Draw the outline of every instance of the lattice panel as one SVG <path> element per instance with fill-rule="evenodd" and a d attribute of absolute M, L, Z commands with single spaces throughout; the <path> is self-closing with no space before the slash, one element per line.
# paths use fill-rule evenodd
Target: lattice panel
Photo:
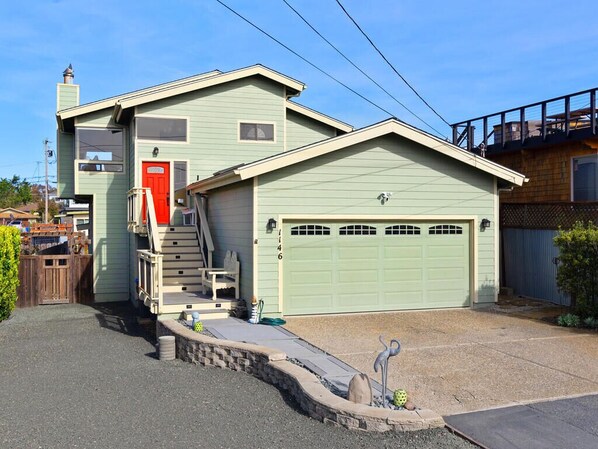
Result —
<path fill-rule="evenodd" d="M 586 222 L 591 221 L 598 225 L 598 202 L 590 203 L 529 203 L 525 204 L 517 203 L 506 203 L 501 205 L 500 218 L 500 223 L 501 227 L 532 229 L 557 229 L 560 227 L 564 229 L 571 228 L 576 221 Z"/>

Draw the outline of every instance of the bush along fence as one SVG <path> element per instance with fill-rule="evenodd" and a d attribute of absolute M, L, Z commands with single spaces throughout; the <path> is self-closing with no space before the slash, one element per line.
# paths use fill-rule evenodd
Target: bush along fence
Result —
<path fill-rule="evenodd" d="M 560 252 L 557 276 L 557 284 L 560 289 L 570 295 L 572 308 L 583 317 L 598 317 L 598 227 L 590 221 L 586 224 L 578 222 L 569 230 L 560 230 L 554 241 Z"/>
<path fill-rule="evenodd" d="M 17 288 L 19 284 L 19 264 L 20 242 L 20 232 L 16 227 L 0 226 L 0 321 L 6 320 L 14 309 L 17 299 Z"/>

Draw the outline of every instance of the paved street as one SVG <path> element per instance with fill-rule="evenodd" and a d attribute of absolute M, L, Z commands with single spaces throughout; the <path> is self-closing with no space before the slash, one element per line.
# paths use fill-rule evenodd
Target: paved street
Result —
<path fill-rule="evenodd" d="M 17 310 L 9 321 L 0 323 L 0 445 L 3 449 L 54 448 L 181 448 L 185 447 L 220 448 L 320 448 L 371 448 L 375 447 L 412 448 L 472 448 L 472 445 L 442 429 L 407 434 L 369 434 L 330 427 L 309 418 L 296 409 L 294 403 L 275 388 L 246 374 L 190 365 L 179 361 L 163 362 L 156 360 L 153 346 L 121 307 L 98 309 L 77 305 L 63 305 Z"/>

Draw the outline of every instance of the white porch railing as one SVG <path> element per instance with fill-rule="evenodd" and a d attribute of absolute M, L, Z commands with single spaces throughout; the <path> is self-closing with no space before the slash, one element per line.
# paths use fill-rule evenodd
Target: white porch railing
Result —
<path fill-rule="evenodd" d="M 162 307 L 163 299 L 162 258 L 163 258 L 160 238 L 158 232 L 158 227 L 152 194 L 150 188 L 133 188 L 128 193 L 128 230 L 148 236 L 150 250 L 138 250 L 138 296 L 154 314 L 158 314 Z"/>
<path fill-rule="evenodd" d="M 208 223 L 207 217 L 205 213 L 203 201 L 201 197 L 198 201 L 198 195 L 193 195 L 194 207 L 197 213 L 196 230 L 200 249 L 205 266 L 206 267 L 212 267 L 212 257 L 214 249 L 214 245 Z"/>
<path fill-rule="evenodd" d="M 138 250 L 138 275 L 139 299 L 143 301 L 146 306 L 148 306 L 153 314 L 158 314 L 162 308 L 163 302 L 163 294 L 162 287 L 163 283 L 162 274 L 162 254 L 156 254 L 147 250 Z"/>

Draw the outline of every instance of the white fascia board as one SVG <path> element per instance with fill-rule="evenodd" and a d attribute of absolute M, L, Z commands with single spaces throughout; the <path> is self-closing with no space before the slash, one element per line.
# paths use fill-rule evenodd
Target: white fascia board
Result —
<path fill-rule="evenodd" d="M 335 151 L 339 149 L 361 143 L 384 135 L 393 133 L 420 144 L 428 148 L 439 152 L 516 185 L 521 186 L 525 179 L 523 175 L 453 145 L 435 137 L 392 119 L 318 143 L 310 145 L 273 156 L 269 158 L 246 165 L 237 169 L 242 180 L 246 179 Z"/>
<path fill-rule="evenodd" d="M 286 103 L 287 109 L 291 110 L 298 113 L 335 128 L 347 133 L 353 131 L 354 127 L 346 123 L 340 121 L 321 113 L 294 102 L 288 101 Z"/>
<path fill-rule="evenodd" d="M 167 86 L 156 90 L 131 97 L 122 98 L 117 102 L 123 110 L 139 105 L 190 92 L 252 76 L 260 75 L 300 92 L 305 88 L 304 84 L 298 81 L 259 65 L 255 65 L 250 67 L 220 74 L 198 80 L 175 86 Z"/>
<path fill-rule="evenodd" d="M 161 89 L 191 82 L 208 77 L 210 77 L 221 73 L 219 70 L 212 71 L 161 84 L 154 86 L 131 92 L 78 106 L 62 110 L 57 113 L 61 120 L 67 119 L 108 108 L 112 107 L 120 100 L 126 98 L 151 92 L 157 89 Z"/>
<path fill-rule="evenodd" d="M 220 187 L 235 183 L 242 180 L 239 176 L 237 170 L 231 170 L 231 171 L 196 182 L 189 185 L 186 188 L 189 192 L 194 193 L 204 193 L 210 190 Z"/>

